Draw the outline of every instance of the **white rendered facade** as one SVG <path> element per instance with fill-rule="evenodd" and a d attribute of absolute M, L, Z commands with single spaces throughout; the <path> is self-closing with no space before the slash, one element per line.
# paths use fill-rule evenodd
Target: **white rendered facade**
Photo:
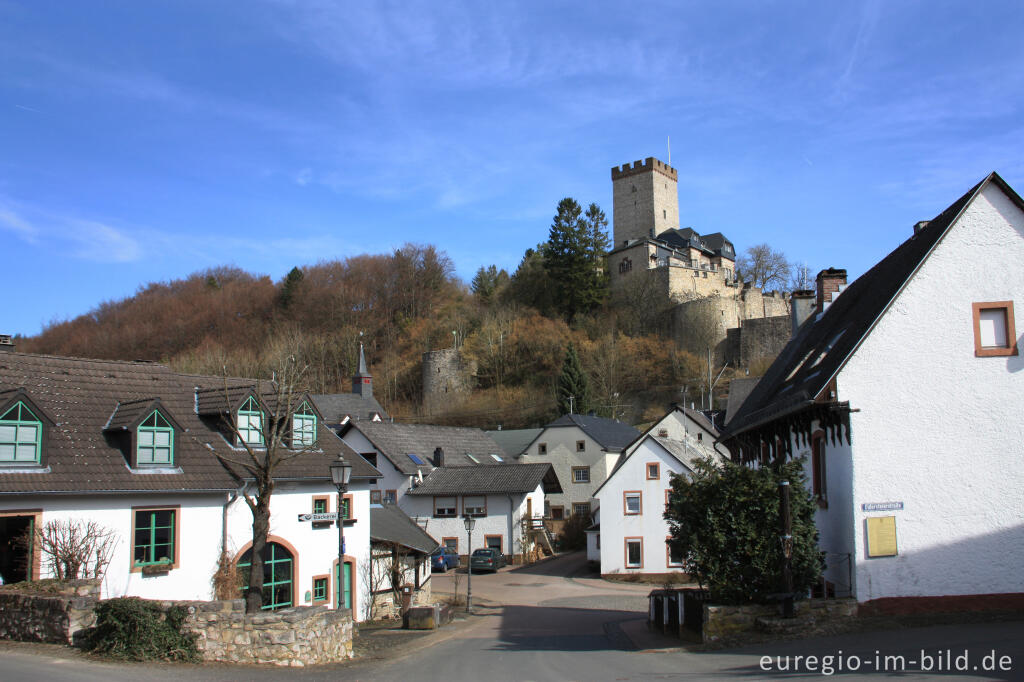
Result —
<path fill-rule="evenodd" d="M 401 471 L 382 453 L 356 427 L 346 431 L 342 439 L 346 444 L 369 460 L 383 475 L 372 488 L 380 493 L 381 501 L 396 503 L 411 486 L 414 477 Z M 394 495 L 394 500 L 390 499 L 389 495 Z M 377 502 L 375 493 L 373 502 Z M 372 455 L 369 459 L 364 455 Z"/>
<path fill-rule="evenodd" d="M 485 513 L 474 516 L 476 522 L 472 534 L 472 549 L 489 546 L 489 540 L 496 545 L 499 541 L 502 553 L 510 556 L 530 549 L 530 541 L 524 537 L 523 520 L 538 516 L 544 508 L 545 495 L 541 484 L 535 489 L 529 493 L 473 494 L 462 494 L 446 496 L 416 495 L 405 495 L 400 499 L 399 506 L 439 543 L 453 546 L 462 555 L 469 554 L 468 541 L 463 516 L 466 512 L 467 501 L 471 507 L 477 508 L 481 502 L 485 505 Z M 454 515 L 438 516 L 435 512 L 437 504 L 454 510 Z"/>
<path fill-rule="evenodd" d="M 853 592 L 860 603 L 879 599 L 1022 594 L 1020 571 L 1024 558 L 1024 465 L 1020 456 L 1024 433 L 1019 400 L 1024 392 L 1024 357 L 1018 354 L 989 357 L 976 357 L 972 303 L 1009 302 L 1015 312 L 1024 314 L 1024 212 L 995 184 L 990 182 L 954 223 L 835 376 L 839 400 L 850 402 L 852 443 L 826 444 L 826 506 L 816 512 L 822 550 L 851 556 Z M 868 517 L 895 517 L 897 555 L 869 558 L 866 531 Z M 850 582 L 845 563 L 830 568 L 827 578 L 840 587 Z M 874 504 L 898 508 L 868 512 Z M 1019 327 L 1010 341 L 1021 339 Z"/>
<path fill-rule="evenodd" d="M 518 461 L 526 463 L 551 463 L 564 491 L 547 495 L 548 515 L 556 520 L 566 519 L 574 513 L 574 506 L 587 505 L 587 515 L 596 507 L 594 493 L 612 471 L 620 455 L 618 451 L 612 452 L 606 450 L 578 426 L 549 426 L 529 445 Z M 542 507 L 537 513 L 544 511 Z"/>

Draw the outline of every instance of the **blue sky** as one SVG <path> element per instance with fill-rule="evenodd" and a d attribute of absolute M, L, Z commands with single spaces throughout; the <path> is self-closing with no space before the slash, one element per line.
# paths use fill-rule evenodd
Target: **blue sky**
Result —
<path fill-rule="evenodd" d="M 1020 3 L 867 2 L 565 3 L 399 2 L 0 2 L 0 250 L 6 279 L 17 283 L 0 316 L 0 332 L 35 334 L 48 322 L 83 314 L 102 301 L 123 298 L 147 282 L 174 279 L 213 265 L 230 264 L 279 279 L 294 265 L 389 250 L 407 241 L 435 244 L 451 256 L 462 279 L 488 263 L 514 270 L 525 249 L 544 240 L 557 203 L 564 195 L 598 203 L 611 215 L 610 167 L 653 155 L 667 161 L 666 138 L 679 173 L 680 221 L 702 233 L 723 231 L 740 250 L 765 240 L 811 268 L 845 267 L 856 277 L 908 236 L 915 221 L 932 217 L 993 169 L 1024 192 L 1024 41 L 1019 40 L 1024 8 Z"/>

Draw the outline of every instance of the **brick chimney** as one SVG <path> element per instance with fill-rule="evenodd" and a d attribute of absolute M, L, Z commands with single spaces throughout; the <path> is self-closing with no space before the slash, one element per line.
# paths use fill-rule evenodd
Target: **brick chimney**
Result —
<path fill-rule="evenodd" d="M 791 295 L 791 305 L 792 335 L 795 335 L 804 322 L 816 311 L 816 296 L 814 290 L 794 290 Z"/>
<path fill-rule="evenodd" d="M 433 462 L 435 467 L 440 467 L 444 466 L 444 453 L 443 448 L 439 447 L 434 449 L 433 458 Z"/>
<path fill-rule="evenodd" d="M 847 279 L 847 273 L 845 269 L 828 268 L 819 272 L 816 278 L 817 302 L 816 309 L 817 314 L 823 312 L 846 287 Z"/>
<path fill-rule="evenodd" d="M 14 352 L 16 347 L 14 343 L 11 335 L 4 334 L 0 334 L 0 352 Z"/>

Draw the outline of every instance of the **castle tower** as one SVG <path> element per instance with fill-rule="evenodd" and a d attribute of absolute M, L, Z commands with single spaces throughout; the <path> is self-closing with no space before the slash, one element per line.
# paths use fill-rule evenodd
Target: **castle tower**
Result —
<path fill-rule="evenodd" d="M 352 378 L 352 393 L 358 395 L 367 400 L 372 399 L 373 395 L 372 375 L 369 372 L 366 364 L 362 342 L 360 343 L 359 360 L 357 373 Z"/>
<path fill-rule="evenodd" d="M 677 170 L 653 157 L 647 157 L 643 162 L 639 161 L 611 169 L 613 188 L 613 219 L 614 241 L 612 248 L 621 248 L 627 241 L 656 236 L 665 230 L 679 227 L 678 190 Z"/>

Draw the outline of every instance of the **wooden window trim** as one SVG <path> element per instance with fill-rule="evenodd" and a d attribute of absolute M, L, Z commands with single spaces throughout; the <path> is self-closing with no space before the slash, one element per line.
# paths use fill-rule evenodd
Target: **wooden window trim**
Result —
<path fill-rule="evenodd" d="M 385 489 L 383 493 L 382 499 L 382 503 L 397 504 L 398 494 L 397 489 Z M 390 497 L 391 501 L 388 501 Z"/>
<path fill-rule="evenodd" d="M 590 467 L 588 466 L 573 466 L 571 469 L 571 482 L 574 484 L 591 484 Z M 586 480 L 576 480 L 576 471 L 586 471 Z"/>
<path fill-rule="evenodd" d="M 370 504 L 382 504 L 383 496 L 382 490 L 376 489 L 370 491 Z"/>
<path fill-rule="evenodd" d="M 132 447 L 133 467 L 142 469 L 153 468 L 169 468 L 177 466 L 175 452 L 176 430 L 172 422 L 158 409 L 153 409 L 139 424 L 134 430 Z M 170 433 L 169 454 L 170 462 L 141 462 L 139 458 L 140 450 L 144 447 L 148 447 L 154 451 L 156 450 L 155 437 L 157 432 L 166 432 Z M 142 432 L 152 433 L 154 437 L 154 444 L 150 446 L 142 446 L 140 436 Z M 159 426 L 152 427 L 143 425 L 156 414 L 164 423 L 169 425 L 165 427 Z"/>
<path fill-rule="evenodd" d="M 576 514 L 575 508 L 577 505 L 582 506 L 586 505 L 587 509 L 586 516 L 590 517 L 589 516 L 593 511 L 591 506 L 589 502 L 587 503 L 572 503 L 572 506 L 569 508 L 572 510 L 572 514 Z"/>
<path fill-rule="evenodd" d="M 636 490 L 623 491 L 623 514 L 629 516 L 641 516 L 643 513 L 642 491 Z M 637 495 L 639 499 L 639 511 L 635 512 L 630 512 L 628 509 L 627 496 Z"/>
<path fill-rule="evenodd" d="M 1013 300 L 1008 301 L 980 302 L 972 303 L 972 312 L 975 353 L 975 357 L 995 357 L 1014 356 L 1018 354 L 1013 305 Z M 1007 347 L 983 347 L 981 341 L 980 316 L 982 311 L 990 309 L 1003 309 L 1005 313 L 1006 323 Z"/>
<path fill-rule="evenodd" d="M 441 496 L 435 495 L 433 497 L 432 518 L 458 518 L 459 514 L 459 495 L 445 495 Z M 454 512 L 450 514 L 437 514 L 438 505 L 437 500 L 440 498 L 450 498 L 454 500 Z"/>
<path fill-rule="evenodd" d="M 551 518 L 554 520 L 565 520 L 565 509 L 564 505 L 552 505 L 551 508 Z M 558 510 L 560 515 L 557 518 L 555 515 L 555 510 Z"/>
<path fill-rule="evenodd" d="M 174 526 L 173 539 L 173 551 L 174 555 L 172 563 L 168 566 L 168 570 L 173 570 L 180 567 L 181 555 L 180 535 L 181 531 L 181 520 L 180 505 L 159 505 L 155 506 L 131 506 L 131 531 L 128 555 L 131 573 L 141 573 L 145 565 L 137 565 L 134 558 L 136 530 L 136 518 L 138 512 L 159 511 L 173 511 Z"/>
<path fill-rule="evenodd" d="M 660 463 L 656 462 L 648 462 L 645 467 L 646 480 L 660 480 Z M 651 467 L 654 467 L 655 475 L 651 476 Z"/>
<path fill-rule="evenodd" d="M 30 413 L 35 418 L 31 420 L 19 419 L 4 420 L 9 424 L 26 425 L 32 424 L 36 427 L 35 452 L 35 459 L 31 461 L 13 460 L 4 460 L 0 466 L 12 468 L 33 468 L 45 466 L 44 457 L 44 445 L 47 433 L 47 424 L 39 415 L 35 406 L 23 399 L 14 401 L 0 408 L 0 416 L 5 416 L 19 406 Z M 26 443 L 28 441 L 20 441 L 16 439 L 13 443 L 16 449 L 19 442 Z"/>
<path fill-rule="evenodd" d="M 685 564 L 681 561 L 675 564 L 671 560 L 671 549 L 668 543 L 671 541 L 671 536 L 666 536 L 666 567 L 671 568 L 682 568 Z"/>
<path fill-rule="evenodd" d="M 639 570 L 644 568 L 644 551 L 643 542 L 644 538 L 641 536 L 624 537 L 624 568 L 628 570 Z M 639 542 L 640 548 L 640 561 L 639 565 L 629 565 L 629 546 L 630 542 Z"/>
<path fill-rule="evenodd" d="M 441 538 L 441 546 L 448 546 L 448 540 L 454 540 L 455 542 L 454 551 L 459 555 L 459 538 L 456 536 L 447 536 Z"/>
<path fill-rule="evenodd" d="M 819 507 L 824 509 L 828 508 L 826 455 L 827 451 L 824 431 L 819 429 L 812 434 L 811 453 L 812 477 L 811 475 L 812 494 L 815 498 Z"/>
<path fill-rule="evenodd" d="M 325 513 L 330 513 L 330 495 L 314 495 L 312 499 L 311 508 L 312 513 L 316 513 L 316 505 L 317 501 L 324 501 Z"/>
<path fill-rule="evenodd" d="M 266 543 L 277 543 L 286 549 L 292 556 L 292 590 L 291 599 L 292 607 L 297 606 L 300 602 L 298 601 L 301 575 L 299 562 L 300 554 L 294 545 L 285 539 L 277 535 L 267 534 Z M 250 538 L 237 552 L 234 557 L 233 564 L 236 568 L 245 552 L 251 549 L 253 544 Z M 337 565 L 337 558 L 334 558 L 334 564 Z M 243 589 L 248 586 L 243 585 Z"/>
<path fill-rule="evenodd" d="M 471 515 L 476 518 L 486 517 L 488 513 L 488 497 L 485 493 L 480 495 L 461 495 L 461 501 L 462 515 L 464 516 L 467 514 L 465 501 L 467 497 L 479 497 L 483 498 L 483 513 L 475 513 Z"/>
<path fill-rule="evenodd" d="M 0 511 L 0 517 L 19 517 L 24 516 L 33 518 L 32 526 L 34 530 L 38 530 L 42 524 L 42 508 L 32 508 L 34 509 L 10 510 Z M 34 538 L 32 549 L 31 547 L 32 563 L 29 573 L 31 580 L 41 580 L 41 552 Z M 129 556 L 133 556 L 133 549 Z M 134 531 L 132 536 L 134 539 Z"/>
<path fill-rule="evenodd" d="M 485 548 L 489 547 L 488 542 L 489 539 L 496 538 L 499 540 L 499 546 L 498 546 L 500 554 L 504 554 L 504 550 L 503 535 L 489 535 L 484 535 L 484 543 L 483 547 Z"/>
<path fill-rule="evenodd" d="M 332 588 L 332 582 L 330 574 L 320 574 L 312 576 L 312 581 L 311 602 L 313 605 L 330 604 L 331 602 Z M 318 579 L 323 579 L 326 581 L 327 587 L 326 595 L 324 599 L 317 599 L 315 595 L 315 584 Z"/>

